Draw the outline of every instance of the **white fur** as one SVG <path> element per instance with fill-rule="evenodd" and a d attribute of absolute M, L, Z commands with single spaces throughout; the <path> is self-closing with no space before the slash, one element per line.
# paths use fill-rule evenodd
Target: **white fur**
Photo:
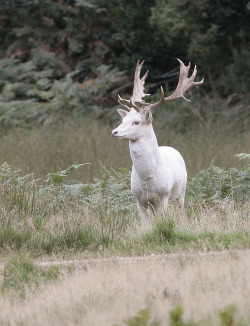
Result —
<path fill-rule="evenodd" d="M 178 151 L 171 147 L 163 146 L 159 147 L 153 128 L 151 111 L 147 110 L 143 113 L 139 113 L 133 109 L 129 112 L 119 109 L 118 113 L 122 116 L 123 120 L 120 126 L 112 131 L 112 137 L 124 138 L 129 140 L 130 153 L 133 164 L 131 179 L 131 189 L 137 201 L 138 211 L 143 224 L 149 223 L 149 216 L 148 209 L 151 208 L 158 214 L 163 214 L 167 207 L 169 200 L 178 201 L 181 208 L 183 207 L 187 178 L 187 173 L 184 160 Z"/>

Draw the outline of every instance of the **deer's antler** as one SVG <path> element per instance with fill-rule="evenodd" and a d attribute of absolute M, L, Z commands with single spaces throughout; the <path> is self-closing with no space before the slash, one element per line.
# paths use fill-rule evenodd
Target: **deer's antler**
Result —
<path fill-rule="evenodd" d="M 132 106 L 135 110 L 139 111 L 142 109 L 135 104 L 137 103 L 141 103 L 139 104 L 146 105 L 150 103 L 146 103 L 142 98 L 151 94 L 145 94 L 144 92 L 144 88 L 145 80 L 148 75 L 149 70 L 148 72 L 147 70 L 145 74 L 140 80 L 140 74 L 142 67 L 144 63 L 144 59 L 142 62 L 138 61 L 136 67 L 134 81 L 133 93 L 132 97 L 128 100 L 121 98 L 118 94 L 118 102 L 125 108 L 130 111 Z M 125 102 L 130 103 L 131 107 L 129 107 L 121 102 Z"/>
<path fill-rule="evenodd" d="M 130 100 L 122 99 L 118 94 L 118 102 L 129 111 L 133 108 L 139 112 L 143 110 L 155 108 L 161 105 L 166 102 L 179 98 L 183 98 L 185 100 L 191 102 L 183 95 L 192 88 L 201 84 L 204 82 L 204 79 L 198 82 L 194 82 L 197 72 L 196 64 L 191 77 L 188 77 L 188 73 L 190 68 L 190 62 L 187 67 L 180 59 L 176 59 L 180 62 L 180 72 L 178 84 L 176 89 L 173 94 L 165 98 L 164 91 L 161 85 L 161 98 L 159 102 L 153 103 L 146 103 L 142 98 L 149 95 L 144 93 L 144 86 L 145 80 L 148 74 L 148 70 L 140 80 L 140 74 L 144 61 L 141 63 L 138 61 L 136 66 L 134 84 L 133 94 Z M 129 107 L 121 102 L 124 101 L 128 103 L 132 106 Z M 138 103 L 142 105 L 141 108 L 134 103 Z"/>
<path fill-rule="evenodd" d="M 185 100 L 190 102 L 190 100 L 185 97 L 184 94 L 192 88 L 201 84 L 204 82 L 204 79 L 200 80 L 202 81 L 196 82 L 194 80 L 196 76 L 197 72 L 196 64 L 192 73 L 191 77 L 188 77 L 188 73 L 190 68 L 190 62 L 187 67 L 184 64 L 180 59 L 176 59 L 179 61 L 180 65 L 180 72 L 178 84 L 176 89 L 173 94 L 165 98 L 164 92 L 162 86 L 161 87 L 161 100 L 153 104 L 150 104 L 143 108 L 144 109 L 150 109 L 155 108 L 168 101 L 170 101 L 178 98 L 182 98 Z"/>

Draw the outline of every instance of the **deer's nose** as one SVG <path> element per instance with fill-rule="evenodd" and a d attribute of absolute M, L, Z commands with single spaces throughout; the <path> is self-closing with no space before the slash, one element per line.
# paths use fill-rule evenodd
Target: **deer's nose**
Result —
<path fill-rule="evenodd" d="M 117 135 L 118 133 L 118 131 L 117 130 L 113 130 L 112 133 L 112 135 L 113 137 Z"/>

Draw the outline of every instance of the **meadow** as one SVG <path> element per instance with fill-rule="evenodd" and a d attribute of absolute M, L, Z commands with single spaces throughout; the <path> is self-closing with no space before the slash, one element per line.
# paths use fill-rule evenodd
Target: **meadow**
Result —
<path fill-rule="evenodd" d="M 80 119 L 80 124 L 70 118 L 60 123 L 28 129 L 12 128 L 9 132 L 2 135 L 0 144 L 1 162 L 5 162 L 19 168 L 25 173 L 34 173 L 36 177 L 45 178 L 48 173 L 66 169 L 71 164 L 92 163 L 77 174 L 77 178 L 83 182 L 92 181 L 94 177 L 99 177 L 102 165 L 109 169 L 117 170 L 121 167 L 131 170 L 132 163 L 130 157 L 128 144 L 127 140 L 119 140 L 111 138 L 111 132 L 120 122 L 114 109 L 115 121 L 111 124 L 103 123 L 91 120 L 87 121 Z M 180 151 L 184 158 L 186 163 L 189 177 L 193 177 L 202 170 L 207 169 L 212 162 L 217 166 L 224 168 L 237 167 L 243 167 L 243 163 L 234 157 L 235 154 L 248 152 L 250 147 L 249 132 L 247 125 L 248 118 L 247 113 L 250 108 L 244 106 L 245 114 L 235 119 L 230 115 L 228 121 L 224 116 L 220 116 L 216 125 L 215 120 L 209 121 L 207 125 L 198 127 L 190 121 L 190 128 L 185 132 L 179 131 L 174 128 L 178 122 L 173 123 L 174 119 L 180 120 L 180 125 L 184 124 L 185 117 L 181 113 L 182 108 L 178 108 L 178 113 L 174 114 L 159 110 L 153 122 L 159 145 L 171 146 Z M 245 120 L 246 126 L 241 126 Z M 178 107 L 178 102 L 174 107 Z"/>
<path fill-rule="evenodd" d="M 250 316 L 249 311 L 249 251 L 232 251 L 200 253 L 194 251 L 165 255 L 158 255 L 143 257 L 121 258 L 72 261 L 66 267 L 62 264 L 52 265 L 41 261 L 36 267 L 28 257 L 13 257 L 4 270 L 10 276 L 5 278 L 4 288 L 8 289 L 8 293 L 0 297 L 0 325 L 102 325 L 141 326 L 154 325 L 161 326 L 165 325 L 180 326 L 216 325 L 221 326 L 242 325 L 249 325 Z M 22 295 L 24 290 L 29 287 L 21 301 L 16 294 Z"/>
<path fill-rule="evenodd" d="M 162 128 L 156 118 L 155 127 L 159 143 L 176 147 L 183 155 L 187 163 L 189 178 L 185 208 L 181 211 L 171 204 L 164 217 L 151 216 L 151 227 L 145 230 L 141 229 L 134 199 L 130 191 L 130 172 L 131 164 L 127 141 L 115 141 L 109 136 L 113 126 L 102 126 L 97 123 L 79 126 L 67 122 L 57 128 L 46 128 L 27 130 L 16 130 L 2 136 L 0 145 L 1 155 L 0 177 L 1 183 L 0 226 L 0 274 L 1 304 L 0 325 L 79 325 L 83 323 L 92 325 L 248 325 L 250 318 L 248 308 L 249 289 L 246 285 L 249 272 L 250 225 L 249 178 L 249 155 L 234 156 L 238 153 L 247 152 L 250 137 L 246 131 L 233 140 L 224 127 L 213 132 L 208 128 L 197 129 L 183 134 Z"/>
<path fill-rule="evenodd" d="M 249 304 L 250 200 L 250 182 L 249 83 L 250 79 L 249 2 L 232 0 L 201 3 L 193 0 L 179 1 L 148 1 L 146 7 L 142 1 L 112 0 L 73 0 L 67 1 L 14 0 L 0 2 L 0 220 L 0 326 L 66 325 L 191 326 L 197 325 L 246 326 L 250 324 Z M 138 60 L 146 60 L 142 75 L 149 68 L 146 91 L 152 95 L 146 99 L 151 103 L 159 101 L 161 84 L 166 95 L 173 92 L 178 82 L 179 68 L 176 57 L 181 58 L 185 64 L 191 63 L 190 75 L 197 64 L 197 80 L 205 79 L 205 83 L 191 94 L 186 94 L 192 103 L 178 99 L 153 110 L 154 126 L 159 144 L 177 148 L 185 159 L 189 176 L 184 209 L 179 211 L 172 203 L 164 216 L 151 216 L 151 226 L 142 230 L 130 186 L 131 161 L 127 142 L 111 138 L 111 131 L 119 124 L 117 95 L 128 99 L 132 94 L 134 67 Z"/>

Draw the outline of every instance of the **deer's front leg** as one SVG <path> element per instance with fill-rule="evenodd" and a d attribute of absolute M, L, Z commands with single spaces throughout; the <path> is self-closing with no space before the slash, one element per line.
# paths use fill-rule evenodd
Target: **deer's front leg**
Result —
<path fill-rule="evenodd" d="M 163 196 L 161 200 L 157 205 L 155 210 L 156 216 L 161 217 L 161 216 L 163 217 L 164 216 L 166 212 L 168 207 L 169 197 L 170 196 Z"/>
<path fill-rule="evenodd" d="M 138 211 L 141 221 L 142 226 L 145 227 L 149 226 L 149 222 L 150 222 L 148 209 L 144 206 L 138 201 L 137 202 L 137 207 Z"/>

